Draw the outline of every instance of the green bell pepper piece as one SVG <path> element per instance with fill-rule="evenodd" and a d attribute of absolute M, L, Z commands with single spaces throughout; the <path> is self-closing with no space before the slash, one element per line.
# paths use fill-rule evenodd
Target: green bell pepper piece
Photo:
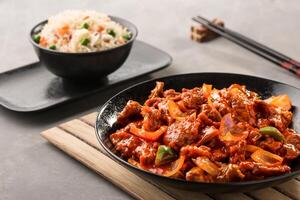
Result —
<path fill-rule="evenodd" d="M 268 135 L 271 137 L 273 137 L 275 140 L 283 142 L 285 139 L 282 133 L 276 128 L 271 126 L 267 126 L 267 127 L 260 128 L 260 130 L 259 130 L 261 134 Z"/>
<path fill-rule="evenodd" d="M 165 164 L 169 162 L 170 162 L 176 158 L 176 155 L 173 150 L 169 147 L 164 145 L 160 145 L 158 148 L 156 155 L 155 161 L 155 165 L 158 166 Z"/>

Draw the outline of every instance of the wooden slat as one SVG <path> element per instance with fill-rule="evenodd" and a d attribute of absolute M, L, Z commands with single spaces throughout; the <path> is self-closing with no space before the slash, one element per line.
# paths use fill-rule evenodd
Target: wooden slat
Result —
<path fill-rule="evenodd" d="M 210 197 L 211 195 L 214 199 L 219 200 L 234 200 L 232 199 L 237 200 L 249 200 L 253 199 L 248 196 L 242 193 L 226 193 L 224 194 L 210 194 Z"/>
<path fill-rule="evenodd" d="M 279 185 L 275 187 L 273 188 L 275 188 L 284 194 L 292 198 L 293 199 L 295 199 L 300 200 L 300 182 L 296 180 L 292 180 L 287 182 L 286 182 Z"/>
<path fill-rule="evenodd" d="M 115 162 L 91 146 L 70 134 L 58 128 L 52 128 L 42 133 L 42 136 L 59 148 L 82 163 L 95 171 L 131 195 L 137 199 L 144 199 L 149 200 L 153 199 L 153 195 L 159 199 L 166 200 L 173 200 L 174 198 L 168 194 L 159 189 L 155 186 L 136 175 Z"/>
<path fill-rule="evenodd" d="M 73 135 L 88 143 L 88 144 L 92 144 L 94 141 L 98 142 L 96 137 L 95 134 L 94 128 L 88 124 L 80 120 L 75 119 L 66 123 L 59 125 L 59 127 Z M 212 199 L 210 198 L 206 195 L 198 192 L 193 194 L 193 193 L 184 191 L 178 190 L 166 185 L 160 185 L 160 184 L 156 182 L 151 182 L 154 184 L 159 185 L 159 187 L 163 187 L 175 196 L 180 198 L 180 199 L 188 195 L 190 200 L 195 199 L 195 200 L 200 198 L 199 197 L 204 200 L 208 200 Z M 100 148 L 96 143 L 91 146 L 95 146 L 97 145 L 97 148 Z M 84 121 L 87 119 L 86 117 Z M 95 114 L 94 116 L 91 117 L 95 117 Z M 88 119 L 91 120 L 92 118 Z M 124 170 L 126 170 L 125 167 Z"/>
<path fill-rule="evenodd" d="M 95 127 L 96 118 L 98 114 L 99 113 L 95 112 L 84 116 L 80 118 L 81 120 L 87 123 L 93 127 Z"/>
<path fill-rule="evenodd" d="M 249 193 L 246 193 L 250 196 L 256 199 L 265 200 L 263 199 L 270 200 L 290 200 L 290 198 L 279 192 L 271 188 L 268 188 L 264 189 L 253 191 Z"/>
<path fill-rule="evenodd" d="M 101 149 L 101 147 L 96 137 L 95 131 L 93 127 L 77 119 L 70 121 L 65 123 L 58 126 L 59 127 L 64 130 L 71 133 L 77 137 L 83 140 L 87 143 L 98 149 Z"/>
<path fill-rule="evenodd" d="M 211 198 L 205 194 L 200 192 L 190 191 L 183 190 L 177 189 L 176 189 L 167 185 L 163 185 L 159 183 L 154 183 L 157 184 L 158 184 L 160 188 L 164 188 L 168 193 L 173 194 L 171 195 L 177 198 L 175 199 L 186 200 L 213 200 L 213 198 Z M 157 198 L 152 198 L 155 199 Z"/>

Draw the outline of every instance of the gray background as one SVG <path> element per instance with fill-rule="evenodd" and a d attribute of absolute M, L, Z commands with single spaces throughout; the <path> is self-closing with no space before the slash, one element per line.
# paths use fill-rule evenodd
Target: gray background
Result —
<path fill-rule="evenodd" d="M 127 1 L 99 0 L 90 1 L 76 0 L 65 1 L 61 0 L 0 0 L 0 72 L 37 61 L 37 59 L 28 41 L 28 32 L 33 25 L 53 14 L 66 9 L 93 9 L 126 18 L 136 24 L 139 30 L 138 38 L 162 49 L 171 54 L 174 59 L 170 67 L 160 72 L 115 86 L 99 94 L 58 107 L 45 112 L 31 113 L 16 113 L 0 107 L 0 199 L 108 199 L 129 199 L 130 197 L 100 177 L 49 144 L 39 136 L 39 132 L 57 124 L 96 110 L 102 104 L 111 96 L 122 89 L 134 83 L 151 78 L 180 73 L 195 72 L 229 72 L 247 74 L 274 79 L 300 88 L 300 79 L 282 69 L 223 39 L 218 39 L 210 43 L 200 44 L 190 41 L 189 36 L 190 18 L 195 15 L 200 14 L 209 18 L 219 17 L 225 20 L 227 26 L 268 45 L 292 57 L 300 59 L 299 27 L 300 7 L 300 1 L 294 0 L 287 1 L 279 0 L 253 0 L 249 1 L 235 0 L 187 0 L 153 1 L 131 0 Z M 27 91 L 21 91 L 25 96 Z"/>

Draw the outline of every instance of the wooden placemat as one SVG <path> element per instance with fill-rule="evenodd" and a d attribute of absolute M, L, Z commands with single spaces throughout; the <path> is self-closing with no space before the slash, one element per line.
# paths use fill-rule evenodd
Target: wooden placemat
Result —
<path fill-rule="evenodd" d="M 96 172 L 135 198 L 148 200 L 152 199 L 169 200 L 177 199 L 194 200 L 198 199 L 205 200 L 219 199 L 228 200 L 248 200 L 255 199 L 262 200 L 266 199 L 277 200 L 277 199 L 284 200 L 293 199 L 300 200 L 300 177 L 272 188 L 268 188 L 246 193 L 209 194 L 180 190 L 167 185 L 164 185 L 151 179 L 147 179 L 141 175 L 138 175 L 125 167 L 117 163 L 105 154 L 98 142 L 95 134 L 94 127 L 97 113 L 93 113 L 82 117 L 62 124 L 58 126 L 45 131 L 41 133 L 44 138 L 69 155 Z"/>

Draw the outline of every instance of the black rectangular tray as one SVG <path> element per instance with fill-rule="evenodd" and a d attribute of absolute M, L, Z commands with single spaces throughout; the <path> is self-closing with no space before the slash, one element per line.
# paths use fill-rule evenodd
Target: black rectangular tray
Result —
<path fill-rule="evenodd" d="M 156 71 L 165 68 L 172 62 L 172 58 L 166 53 L 150 45 L 140 41 L 136 41 L 128 58 L 121 68 L 109 75 L 107 78 L 96 84 L 80 84 L 71 82 L 58 77 L 49 72 L 42 64 L 38 62 L 25 66 L 0 74 L 0 104 L 5 107 L 11 110 L 23 112 L 37 111 L 49 108 L 74 99 L 98 92 L 114 84 Z"/>

